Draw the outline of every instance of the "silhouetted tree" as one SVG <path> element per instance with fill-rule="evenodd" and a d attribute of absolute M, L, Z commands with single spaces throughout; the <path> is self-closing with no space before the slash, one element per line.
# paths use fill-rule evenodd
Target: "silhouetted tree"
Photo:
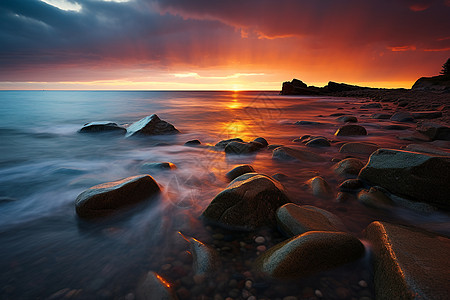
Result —
<path fill-rule="evenodd" d="M 443 64 L 442 69 L 440 73 L 441 75 L 450 76 L 450 58 Z"/>

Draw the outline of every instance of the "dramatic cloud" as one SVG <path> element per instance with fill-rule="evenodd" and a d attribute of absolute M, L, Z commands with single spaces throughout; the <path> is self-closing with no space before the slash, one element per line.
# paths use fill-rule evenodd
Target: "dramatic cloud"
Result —
<path fill-rule="evenodd" d="M 261 84 L 274 84 L 296 76 L 313 83 L 334 80 L 357 82 L 409 82 L 419 76 L 437 74 L 440 65 L 450 56 L 450 4 L 448 0 L 369 0 L 365 1 L 357 0 L 282 0 L 278 1 L 260 0 L 234 1 L 180 0 L 1 0 L 0 8 L 0 82 L 70 82 L 90 81 L 159 82 L 182 82 L 193 83 L 225 80 L 247 82 L 260 79 Z"/>

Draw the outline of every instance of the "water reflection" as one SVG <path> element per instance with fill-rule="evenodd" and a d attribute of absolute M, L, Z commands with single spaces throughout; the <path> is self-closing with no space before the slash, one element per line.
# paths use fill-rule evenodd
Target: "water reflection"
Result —
<path fill-rule="evenodd" d="M 75 299 L 122 299 L 135 291 L 137 282 L 150 270 L 160 273 L 179 291 L 188 290 L 190 298 L 219 295 L 225 299 L 236 288 L 240 294 L 234 298 L 244 297 L 243 289 L 258 297 L 281 298 L 291 295 L 315 299 L 319 293 L 326 299 L 373 297 L 370 265 L 367 257 L 351 265 L 292 283 L 274 282 L 253 271 L 252 264 L 259 252 L 254 236 L 264 236 L 267 248 L 285 239 L 279 232 L 265 228 L 252 233 L 239 233 L 203 225 L 198 217 L 214 196 L 228 184 L 225 173 L 240 164 L 249 163 L 259 172 L 271 175 L 281 172 L 289 177 L 282 181 L 294 203 L 314 205 L 332 212 L 341 217 L 349 231 L 360 237 L 363 229 L 373 220 L 385 220 L 417 225 L 447 233 L 448 215 L 433 213 L 426 215 L 401 209 L 383 212 L 367 208 L 356 202 L 342 203 L 316 198 L 303 187 L 304 182 L 317 175 L 324 177 L 335 191 L 341 180 L 332 171 L 332 158 L 345 158 L 336 145 L 346 140 L 359 140 L 377 143 L 381 146 L 399 148 L 409 143 L 379 128 L 390 121 L 371 119 L 344 98 L 282 97 L 275 93 L 241 92 L 87 92 L 0 93 L 0 135 L 2 142 L 0 146 L 0 197 L 17 199 L 0 203 L 0 261 L 2 289 L 0 294 L 3 299 L 23 299 L 46 298 L 61 292 L 55 299 L 69 296 Z M 142 173 L 144 163 L 171 162 L 178 166 L 173 170 L 154 170 L 149 172 L 162 187 L 161 196 L 149 205 L 137 207 L 118 217 L 98 223 L 81 223 L 74 214 L 74 200 L 83 190 L 100 183 L 117 180 Z M 262 135 L 270 144 L 297 145 L 292 140 L 305 134 L 323 135 L 332 140 L 333 147 L 310 150 L 325 157 L 321 163 L 281 162 L 272 160 L 270 151 L 263 151 L 251 156 L 229 156 L 210 147 L 220 140 L 238 137 L 248 141 Z M 86 122 L 107 119 L 123 124 L 128 124 L 153 113 L 174 124 L 183 133 L 179 136 L 132 139 L 80 135 L 75 132 Z M 222 269 L 202 283 L 193 282 L 192 258 L 185 243 L 179 240 L 178 230 L 217 248 L 224 262 Z M 357 114 L 369 133 L 366 137 L 344 138 L 332 136 L 340 124 L 332 113 Z M 203 145 L 196 147 L 182 146 L 189 139 L 200 139 Z M 297 121 L 315 121 L 322 125 L 293 125 Z M 242 288 L 248 279 L 254 284 L 250 289 Z M 358 283 L 362 280 L 367 283 L 366 287 Z"/>

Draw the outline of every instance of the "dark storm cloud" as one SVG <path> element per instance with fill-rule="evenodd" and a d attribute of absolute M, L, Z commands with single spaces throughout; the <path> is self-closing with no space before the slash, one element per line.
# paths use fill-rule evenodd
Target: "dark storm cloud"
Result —
<path fill-rule="evenodd" d="M 262 37 L 281 37 L 286 36 L 311 37 L 326 43 L 328 39 L 332 40 L 341 39 L 349 43 L 385 43 L 392 46 L 397 44 L 404 45 L 413 43 L 423 47 L 440 39 L 450 36 L 450 12 L 449 1 L 435 0 L 343 0 L 339 1 L 331 0 L 312 1 L 308 0 L 283 0 L 279 1 L 261 0 L 236 1 L 182 0 L 159 0 L 159 6 L 162 11 L 180 15 L 186 18 L 218 20 L 236 27 L 247 28 L 256 32 Z"/>
<path fill-rule="evenodd" d="M 175 58 L 189 58 L 189 53 L 184 52 L 183 47 L 195 42 L 201 45 L 204 38 L 212 38 L 212 34 L 219 33 L 230 28 L 217 21 L 185 21 L 180 16 L 162 15 L 152 10 L 150 3 L 137 1 L 122 3 L 95 1 L 79 1 L 83 8 L 78 12 L 62 10 L 40 1 L 18 0 L 1 0 L 0 5 L 0 65 L 1 79 L 6 80 L 8 76 L 12 76 L 11 72 L 26 71 L 34 66 L 38 66 L 44 69 L 50 65 L 73 66 L 105 63 L 116 64 L 155 64 L 159 66 L 169 65 Z M 208 32 L 204 32 L 203 28 L 208 28 Z"/>
<path fill-rule="evenodd" d="M 79 12 L 62 10 L 38 0 L 0 0 L 0 81 L 31 80 L 61 80 L 60 75 L 51 70 L 78 67 L 118 70 L 122 68 L 163 69 L 173 66 L 210 67 L 225 66 L 230 63 L 253 66 L 258 65 L 285 66 L 296 67 L 289 60 L 300 51 L 304 56 L 298 63 L 313 62 L 320 55 L 343 61 L 353 58 L 358 50 L 360 58 L 380 56 L 383 51 L 402 53 L 440 53 L 450 49 L 450 0 L 364 0 L 281 0 L 277 1 L 261 0 L 227 1 L 195 0 L 133 0 L 122 3 L 88 0 L 71 1 L 80 4 L 82 8 Z M 388 67 L 399 57 L 389 57 Z M 404 63 L 413 58 L 401 56 Z M 421 56 L 421 62 L 425 61 L 430 56 Z"/>

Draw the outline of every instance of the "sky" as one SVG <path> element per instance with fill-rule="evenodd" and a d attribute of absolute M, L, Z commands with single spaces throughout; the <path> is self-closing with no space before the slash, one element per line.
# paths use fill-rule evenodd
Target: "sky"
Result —
<path fill-rule="evenodd" d="M 297 78 L 310 85 L 322 86 L 331 81 L 377 87 L 410 87 L 419 77 L 438 75 L 442 65 L 450 56 L 450 0 L 229 0 L 225 1 L 203 0 L 0 0 L 0 89 L 11 89 L 192 90 L 280 90 L 282 82 Z"/>

